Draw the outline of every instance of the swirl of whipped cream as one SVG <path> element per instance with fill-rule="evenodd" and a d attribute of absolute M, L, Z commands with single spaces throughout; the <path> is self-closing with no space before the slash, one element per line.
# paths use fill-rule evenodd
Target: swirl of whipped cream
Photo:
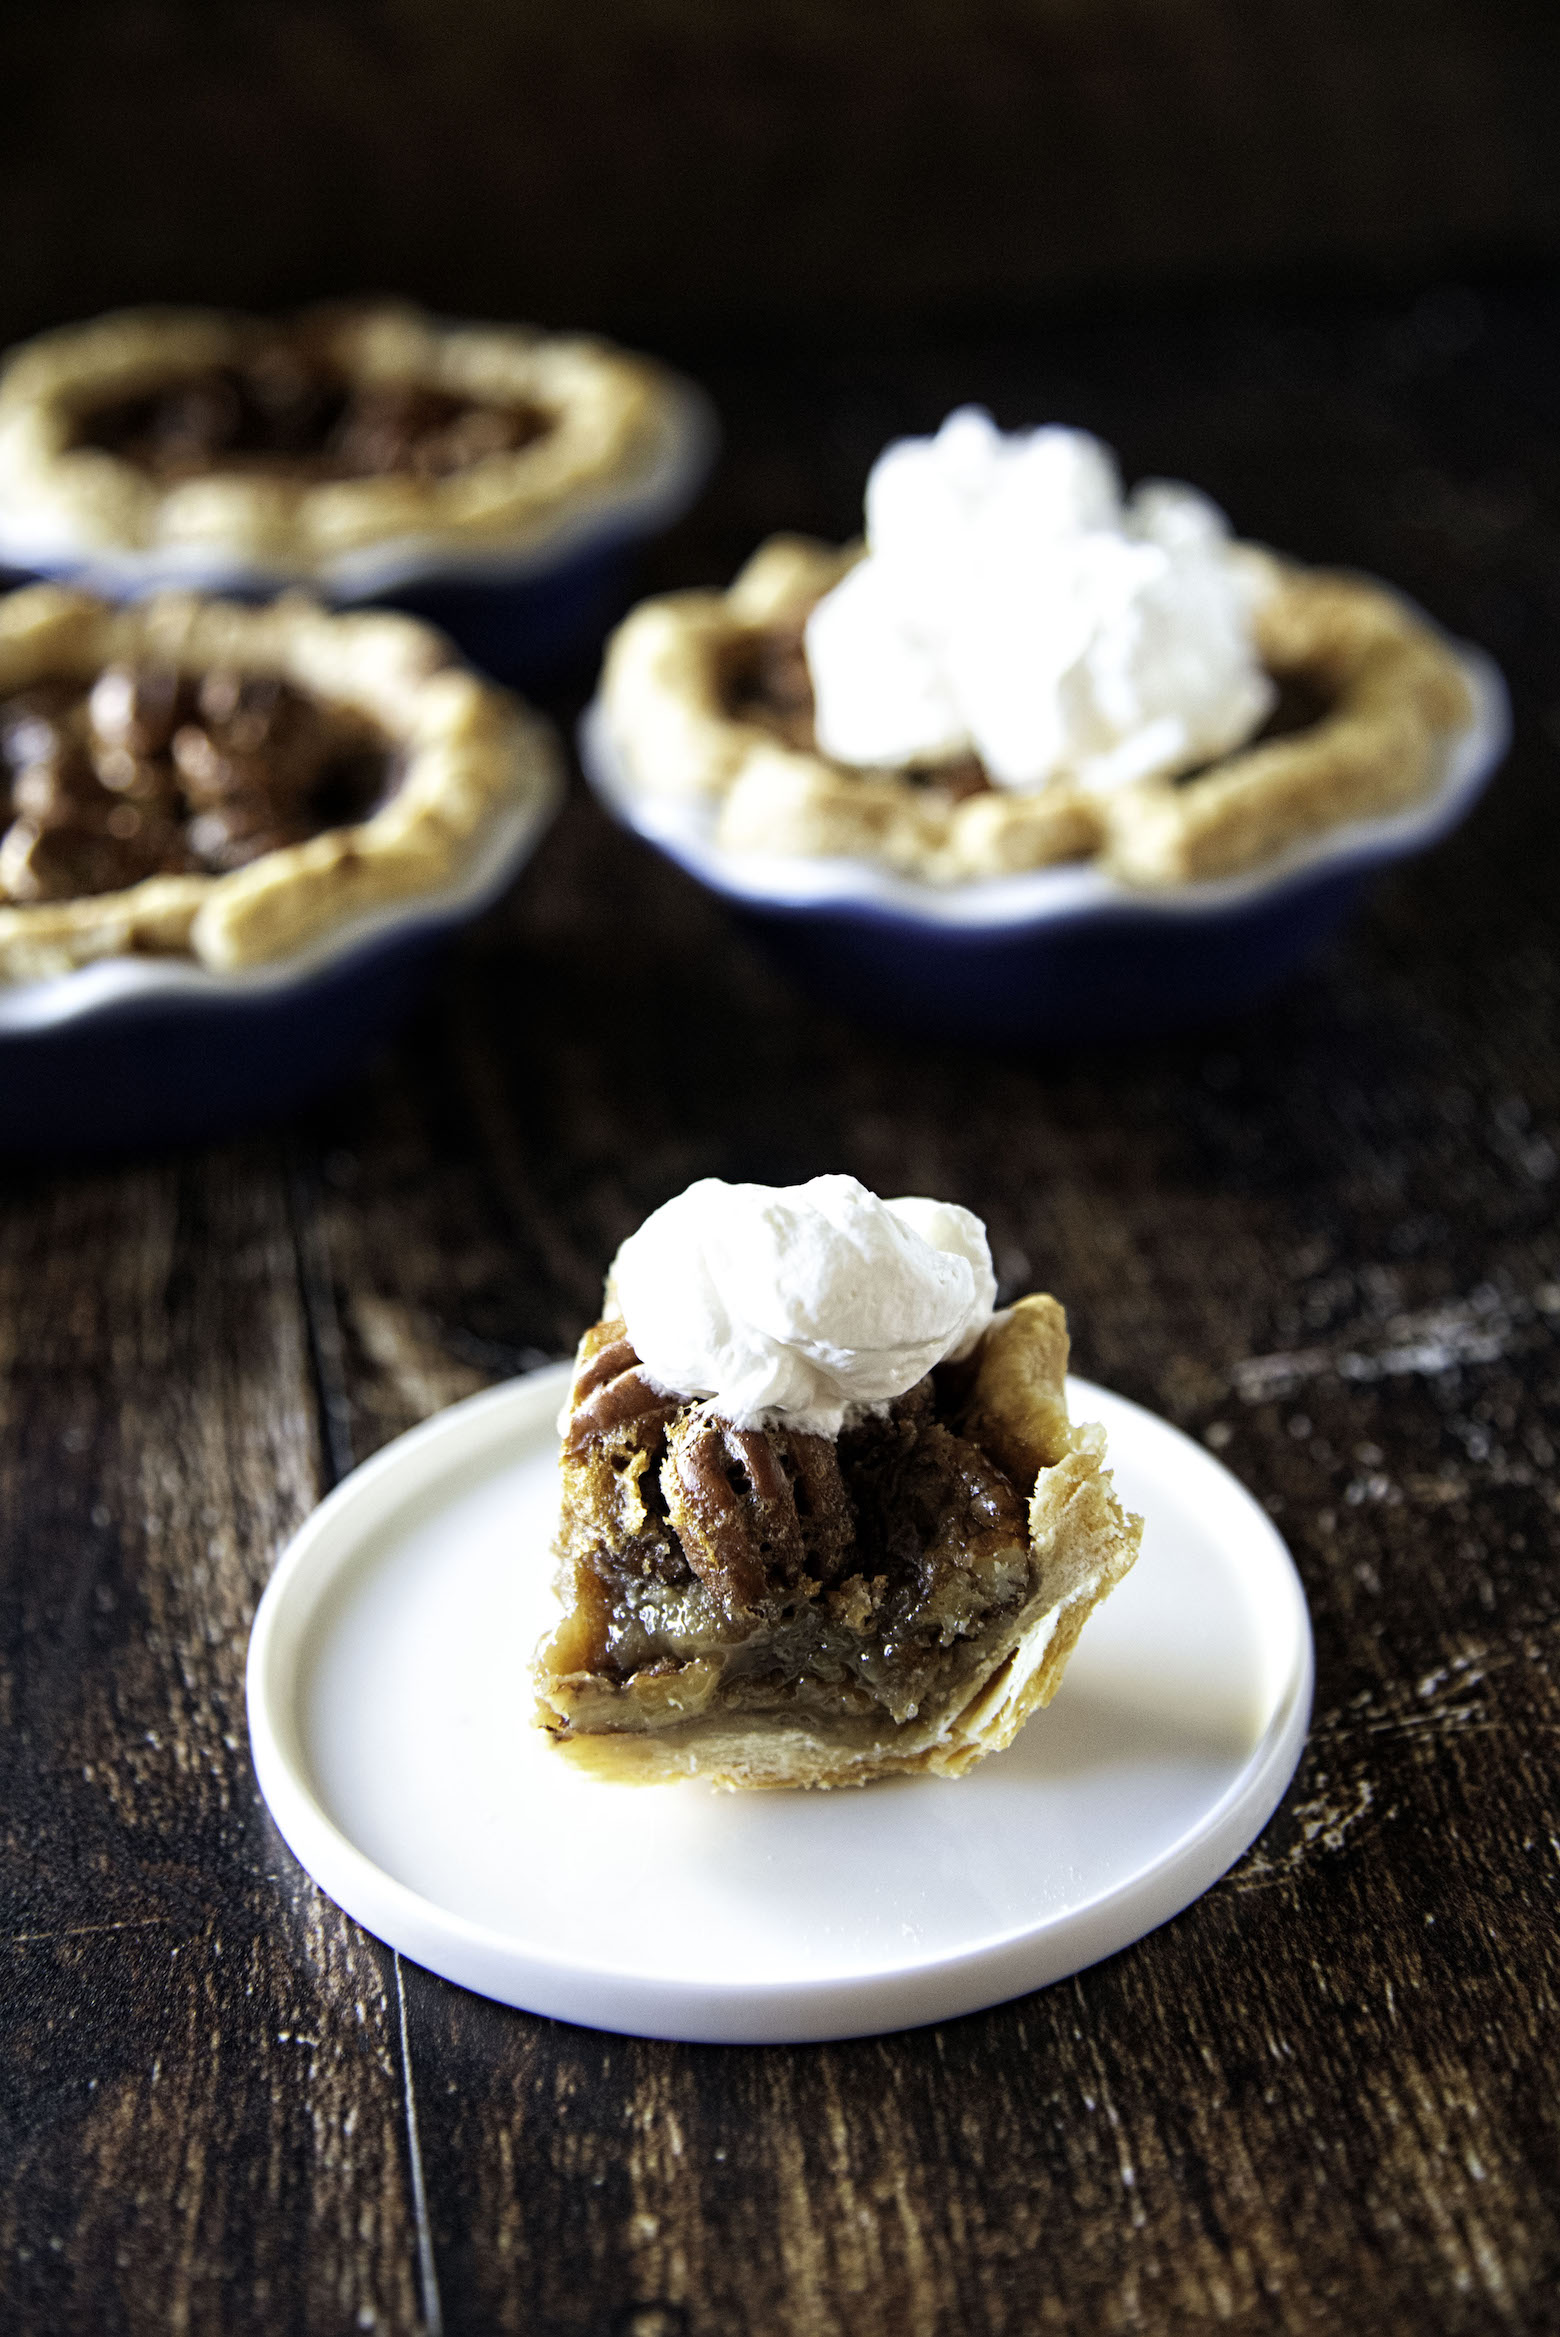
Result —
<path fill-rule="evenodd" d="M 976 752 L 995 785 L 1022 791 L 1068 776 L 1098 790 L 1192 767 L 1240 745 L 1262 723 L 1275 695 L 1254 651 L 1248 586 L 1229 555 L 1228 525 L 1216 506 L 1187 486 L 1147 482 L 1125 503 L 1111 453 L 1088 433 L 1053 427 L 1004 436 L 978 407 L 954 412 L 934 437 L 893 443 L 873 467 L 866 494 L 867 554 L 813 610 L 805 632 L 820 748 L 839 760 L 860 766 L 926 766 Z"/>
<path fill-rule="evenodd" d="M 942 1360 L 969 1352 L 992 1318 L 996 1286 L 982 1222 L 964 1208 L 914 1196 L 884 1202 L 848 1175 L 825 1175 L 788 1188 L 701 1179 L 650 1215 L 618 1251 L 607 1289 L 649 1378 L 661 1389 L 704 1399 L 738 1426 L 785 1425 L 833 1437 L 848 1418 L 882 1410 Z"/>

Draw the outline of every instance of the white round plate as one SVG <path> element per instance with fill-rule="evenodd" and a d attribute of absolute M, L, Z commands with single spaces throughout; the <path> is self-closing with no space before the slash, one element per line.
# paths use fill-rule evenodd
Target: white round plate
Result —
<path fill-rule="evenodd" d="M 1149 1521 L 1139 1565 L 1090 1620 L 1054 1704 L 963 1780 L 893 1780 L 859 1792 L 728 1794 L 695 1783 L 630 1789 L 581 1776 L 532 1724 L 527 1661 L 550 1616 L 557 1412 L 569 1374 L 559 1365 L 463 1402 L 400 1439 L 346 1479 L 309 1520 L 280 1562 L 257 1614 L 248 1663 L 249 1720 L 258 1781 L 283 1834 L 308 1871 L 349 1914 L 420 1964 L 495 1999 L 604 2029 L 698 2041 L 787 2042 L 876 2033 L 957 2016 L 1069 1975 L 1163 1924 L 1215 1881 L 1256 1837 L 1294 1773 L 1310 1710 L 1313 1653 L 1303 1590 L 1264 1511 L 1209 1453 L 1146 1411 L 1084 1381 L 1070 1384 L 1072 1416 L 1103 1421 L 1120 1492 Z"/>

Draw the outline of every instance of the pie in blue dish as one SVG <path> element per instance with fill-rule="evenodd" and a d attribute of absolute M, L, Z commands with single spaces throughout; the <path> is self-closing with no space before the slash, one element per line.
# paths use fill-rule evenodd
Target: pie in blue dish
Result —
<path fill-rule="evenodd" d="M 404 616 L 378 612 L 335 614 L 296 594 L 259 606 L 175 593 L 121 606 L 43 584 L 0 598 L 0 1134 L 10 1147 L 156 1142 L 271 1116 L 319 1088 L 392 1019 L 439 940 L 501 890 L 543 829 L 561 793 L 552 731 L 518 701 L 465 667 L 440 635 Z"/>
<path fill-rule="evenodd" d="M 0 373 L 0 561 L 17 575 L 72 581 L 117 599 L 178 585 L 255 599 L 297 585 L 338 606 L 389 603 L 441 625 L 474 661 L 506 681 L 536 677 L 605 630 L 633 542 L 670 523 L 696 492 L 714 451 L 714 419 L 703 394 L 661 365 L 596 338 L 514 326 L 443 323 L 403 304 L 342 303 L 276 321 L 198 309 L 131 309 L 44 334 L 11 353 Z"/>

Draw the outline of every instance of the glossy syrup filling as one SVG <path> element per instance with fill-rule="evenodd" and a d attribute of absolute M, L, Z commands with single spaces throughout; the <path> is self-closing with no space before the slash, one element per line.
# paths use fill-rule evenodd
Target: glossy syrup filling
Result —
<path fill-rule="evenodd" d="M 929 1376 L 888 1409 L 831 1439 L 787 1428 L 740 1429 L 698 1404 L 651 1389 L 619 1325 L 609 1325 L 577 1380 L 564 1451 L 564 1557 L 573 1563 L 573 1608 L 554 1658 L 571 1675 L 579 1719 L 591 1725 L 591 1681 L 599 1685 L 600 1725 L 654 1726 L 664 1709 L 679 1712 L 678 1678 L 699 1675 L 700 1709 L 897 1726 L 983 1668 L 992 1639 L 1026 1601 L 1036 1581 L 1024 1498 L 993 1458 L 960 1432 L 952 1387 Z"/>
<path fill-rule="evenodd" d="M 42 680 L 0 700 L 0 899 L 28 904 L 118 891 L 158 873 L 225 874 L 275 849 L 367 818 L 395 791 L 401 768 L 389 741 L 360 716 L 315 700 L 280 679 L 215 670 L 188 676 L 160 666 L 110 665 L 90 684 L 78 679 Z"/>

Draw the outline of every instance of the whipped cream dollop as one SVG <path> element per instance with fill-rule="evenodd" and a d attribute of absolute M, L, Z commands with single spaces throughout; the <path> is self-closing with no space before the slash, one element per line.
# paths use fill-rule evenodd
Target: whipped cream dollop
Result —
<path fill-rule="evenodd" d="M 705 1399 L 740 1427 L 779 1423 L 832 1437 L 849 1418 L 885 1408 L 942 1360 L 968 1354 L 992 1318 L 996 1288 L 984 1226 L 969 1210 L 921 1197 L 882 1201 L 849 1175 L 827 1175 L 785 1188 L 704 1178 L 652 1213 L 617 1253 L 608 1288 L 647 1375 L 662 1389 Z"/>
<path fill-rule="evenodd" d="M 874 465 L 866 492 L 866 555 L 812 611 L 805 634 L 820 747 L 838 761 L 869 766 L 931 765 L 975 752 L 995 785 L 1022 791 L 1068 776 L 1098 790 L 1193 766 L 1240 745 L 1263 721 L 1275 695 L 1253 647 L 1249 589 L 1230 555 L 1228 523 L 1217 507 L 1189 486 L 1143 483 L 1126 501 L 1111 452 L 1088 433 L 1053 426 L 1005 436 L 979 407 L 954 412 L 933 438 L 895 442 Z"/>

